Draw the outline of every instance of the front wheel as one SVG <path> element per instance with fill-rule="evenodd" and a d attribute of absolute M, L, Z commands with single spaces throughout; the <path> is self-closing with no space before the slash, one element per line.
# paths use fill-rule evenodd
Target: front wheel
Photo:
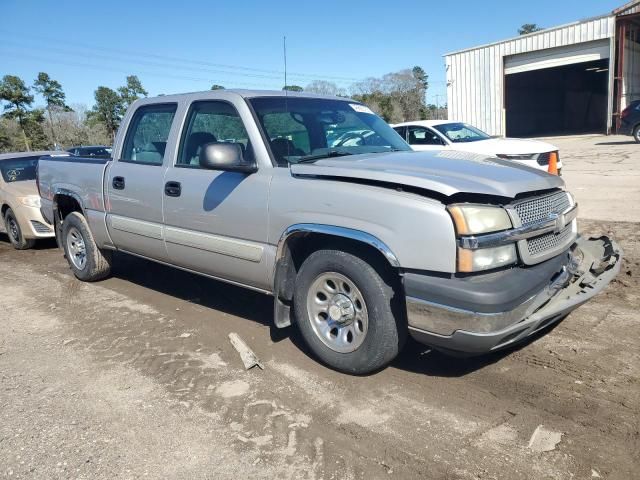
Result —
<path fill-rule="evenodd" d="M 4 219 L 6 232 L 13 247 L 18 250 L 24 250 L 32 248 L 35 243 L 35 239 L 26 239 L 23 234 L 13 210 L 10 208 L 6 211 Z"/>
<path fill-rule="evenodd" d="M 633 136 L 636 142 L 640 143 L 640 125 L 639 125 L 637 126 L 636 126 L 633 132 Z"/>
<path fill-rule="evenodd" d="M 85 218 L 79 212 L 71 212 L 64 220 L 62 227 L 62 245 L 67 259 L 71 269 L 76 277 L 81 280 L 90 282 L 100 280 L 106 277 L 110 274 L 111 264 L 111 252 L 101 250 L 97 247 Z"/>
<path fill-rule="evenodd" d="M 331 367 L 343 372 L 355 374 L 366 374 L 384 367 L 394 359 L 404 344 L 407 332 L 406 324 L 393 278 L 379 271 L 363 259 L 346 252 L 335 250 L 320 250 L 312 254 L 304 261 L 297 276 L 294 297 L 294 306 L 297 325 L 306 343 L 318 358 Z"/>

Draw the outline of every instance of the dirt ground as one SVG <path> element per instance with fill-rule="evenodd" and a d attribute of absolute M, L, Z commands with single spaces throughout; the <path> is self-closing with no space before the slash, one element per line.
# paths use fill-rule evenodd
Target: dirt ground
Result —
<path fill-rule="evenodd" d="M 0 237 L 0 478 L 199 478 L 368 479 L 389 478 L 452 479 L 637 479 L 640 465 L 640 327 L 639 319 L 640 223 L 581 219 L 581 229 L 589 234 L 611 233 L 625 249 L 626 256 L 620 276 L 606 291 L 568 316 L 561 324 L 517 349 L 477 359 L 451 359 L 411 342 L 392 366 L 372 376 L 350 377 L 331 371 L 309 357 L 294 331 L 272 329 L 272 303 L 268 297 L 123 255 L 116 257 L 114 277 L 92 285 L 75 281 L 63 257 L 50 241 L 32 251 L 16 252 Z M 244 370 L 226 335 L 236 331 L 265 362 L 265 370 Z M 554 449 L 540 454 L 527 446 L 537 426 L 562 434 Z M 575 165 L 566 156 L 568 180 Z"/>
<path fill-rule="evenodd" d="M 640 222 L 640 145 L 629 136 L 615 136 L 590 135 L 586 136 L 572 136 L 543 139 L 559 147 L 563 165 L 563 175 L 568 187 L 575 195 L 579 204 L 582 217 L 607 221 L 623 221 Z"/>

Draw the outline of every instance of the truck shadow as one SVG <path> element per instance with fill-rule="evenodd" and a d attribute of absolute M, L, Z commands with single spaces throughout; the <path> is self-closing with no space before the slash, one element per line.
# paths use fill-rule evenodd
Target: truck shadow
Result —
<path fill-rule="evenodd" d="M 120 279 L 157 292 L 210 309 L 255 322 L 269 327 L 271 341 L 277 343 L 287 338 L 308 357 L 314 357 L 294 327 L 279 329 L 273 325 L 273 301 L 270 296 L 180 270 L 136 257 L 124 254 L 116 254 L 112 275 Z M 529 344 L 550 331 L 555 326 L 550 326 L 518 345 L 492 354 L 473 357 L 455 357 L 432 350 L 409 337 L 405 347 L 398 357 L 392 362 L 391 367 L 423 375 L 442 377 L 461 377 L 494 363 Z"/>
<path fill-rule="evenodd" d="M 211 309 L 237 316 L 268 326 L 272 321 L 272 315 L 273 305 L 271 297 L 229 284 L 129 255 L 116 253 L 114 258 L 112 275 L 118 278 L 157 292 Z"/>
<path fill-rule="evenodd" d="M 454 356 L 434 350 L 409 338 L 404 349 L 392 364 L 393 367 L 416 373 L 439 377 L 461 377 L 495 363 L 527 346 L 552 331 L 562 320 L 542 329 L 521 342 L 499 351 L 477 356 Z"/>

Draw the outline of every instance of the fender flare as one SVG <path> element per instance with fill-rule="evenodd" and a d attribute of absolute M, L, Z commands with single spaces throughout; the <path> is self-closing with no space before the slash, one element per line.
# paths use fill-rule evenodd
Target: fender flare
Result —
<path fill-rule="evenodd" d="M 400 263 L 394 253 L 386 244 L 376 237 L 363 231 L 349 228 L 322 224 L 301 223 L 292 225 L 284 231 L 278 243 L 276 255 L 276 264 L 285 254 L 285 250 L 287 242 L 291 237 L 308 233 L 317 233 L 346 238 L 364 243 L 373 247 L 381 253 L 393 267 L 400 268 Z"/>
<path fill-rule="evenodd" d="M 77 193 L 67 189 L 61 188 L 56 188 L 53 197 L 53 204 L 54 216 L 57 211 L 57 197 L 62 196 L 67 196 L 73 198 L 77 202 L 84 217 L 85 213 L 85 208 L 83 202 L 81 198 Z"/>
<path fill-rule="evenodd" d="M 291 272 L 294 268 L 287 242 L 293 238 L 310 233 L 326 235 L 353 240 L 371 246 L 382 254 L 392 267 L 399 268 L 401 264 L 391 249 L 383 242 L 375 236 L 359 230 L 331 225 L 302 223 L 293 225 L 287 228 L 281 236 L 277 246 L 273 276 L 274 314 L 274 322 L 277 328 L 283 328 L 291 325 L 293 313 L 287 291 L 292 292 L 293 286 Z"/>

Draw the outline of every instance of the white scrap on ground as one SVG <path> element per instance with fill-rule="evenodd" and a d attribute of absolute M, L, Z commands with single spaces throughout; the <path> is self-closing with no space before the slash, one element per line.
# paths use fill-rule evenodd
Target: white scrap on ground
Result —
<path fill-rule="evenodd" d="M 265 369 L 263 365 L 259 359 L 255 354 L 239 336 L 236 332 L 231 332 L 228 336 L 233 346 L 238 352 L 244 365 L 247 370 L 257 366 L 261 369 Z"/>
<path fill-rule="evenodd" d="M 546 452 L 554 450 L 557 445 L 561 440 L 563 433 L 545 429 L 543 425 L 539 425 L 533 433 L 528 444 L 528 448 L 539 453 Z"/>

